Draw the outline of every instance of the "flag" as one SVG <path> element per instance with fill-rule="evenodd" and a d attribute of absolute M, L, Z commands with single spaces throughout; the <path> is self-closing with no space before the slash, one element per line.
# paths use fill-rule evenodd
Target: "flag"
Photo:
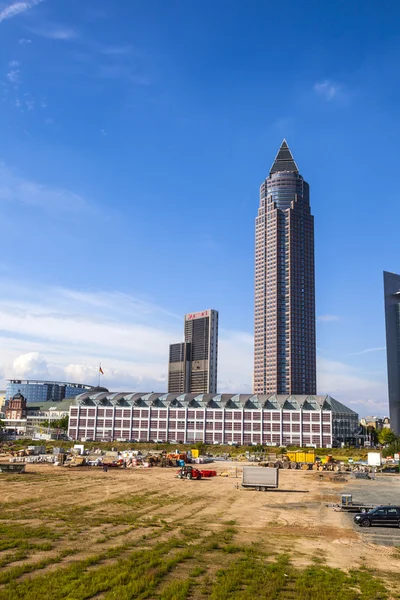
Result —
<path fill-rule="evenodd" d="M 104 373 L 100 365 L 99 367 L 99 371 L 103 376 L 104 374 Z"/>

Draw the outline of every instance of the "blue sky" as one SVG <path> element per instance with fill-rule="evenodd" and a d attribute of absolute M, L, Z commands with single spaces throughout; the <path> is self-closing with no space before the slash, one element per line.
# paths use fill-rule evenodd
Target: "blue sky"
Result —
<path fill-rule="evenodd" d="M 254 227 L 260 183 L 267 175 L 283 136 L 287 140 L 303 176 L 310 183 L 312 211 L 315 216 L 319 392 L 331 394 L 363 414 L 387 413 L 387 402 L 382 270 L 399 272 L 398 245 L 399 200 L 398 171 L 399 106 L 400 6 L 397 1 L 287 1 L 283 12 L 275 2 L 223 0 L 212 2 L 109 0 L 0 0 L 0 213 L 3 251 L 0 260 L 0 371 L 3 377 L 22 375 L 96 380 L 96 364 L 101 361 L 105 371 L 104 384 L 114 388 L 166 390 L 167 343 L 181 340 L 183 313 L 213 307 L 220 311 L 220 391 L 250 391 L 252 369 Z"/>

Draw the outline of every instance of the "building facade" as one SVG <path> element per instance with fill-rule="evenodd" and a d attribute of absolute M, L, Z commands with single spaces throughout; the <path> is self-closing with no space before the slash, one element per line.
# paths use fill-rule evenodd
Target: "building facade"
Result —
<path fill-rule="evenodd" d="M 316 343 L 314 253 L 314 222 L 310 209 L 309 186 L 300 174 L 285 139 L 279 150 L 270 172 L 260 188 L 260 205 L 256 221 L 255 262 L 255 307 L 254 394 L 316 394 Z"/>
<path fill-rule="evenodd" d="M 388 272 L 384 272 L 384 297 L 386 332 L 386 342 L 387 362 L 388 384 L 389 408 L 391 428 L 396 435 L 400 435 L 400 275 Z"/>
<path fill-rule="evenodd" d="M 23 380 L 13 379 L 7 381 L 6 390 L 6 401 L 9 401 L 15 394 L 19 393 L 23 394 L 28 404 L 34 402 L 44 402 L 48 401 L 55 402 L 61 401 L 65 398 L 70 398 L 89 390 L 93 387 L 85 384 L 61 382 L 34 380 Z"/>
<path fill-rule="evenodd" d="M 16 393 L 9 401 L 7 407 L 5 411 L 5 416 L 7 420 L 16 420 L 18 421 L 22 419 L 26 418 L 27 412 L 27 403 L 25 397 L 20 393 Z"/>
<path fill-rule="evenodd" d="M 168 381 L 168 391 L 177 394 L 189 392 L 190 382 L 190 369 L 191 361 L 190 356 L 191 344 L 182 341 L 181 343 L 171 344 L 169 348 L 169 358 Z"/>
<path fill-rule="evenodd" d="M 168 381 L 168 393 L 217 393 L 218 340 L 218 314 L 216 310 L 211 309 L 195 313 L 189 313 L 185 315 L 184 324 L 184 330 L 185 342 L 170 345 L 169 354 Z"/>
<path fill-rule="evenodd" d="M 56 403 L 52 402 L 47 402 L 35 404 L 27 404 L 25 400 L 25 411 L 13 412 L 10 405 L 16 401 L 13 399 L 9 401 L 9 408 L 6 411 L 4 422 L 4 428 L 8 434 L 15 432 L 22 435 L 33 437 L 38 433 L 49 432 L 53 423 L 59 419 L 69 414 L 70 406 L 74 401 L 73 398 Z"/>
<path fill-rule="evenodd" d="M 390 429 L 390 417 L 367 416 L 360 419 L 360 425 L 366 428 L 371 427 L 377 431 L 381 431 L 383 429 Z"/>
<path fill-rule="evenodd" d="M 92 394 L 88 392 L 77 397 L 70 408 L 69 435 L 72 439 L 146 441 L 186 443 L 203 442 L 210 444 L 261 444 L 275 446 L 297 445 L 302 446 L 330 447 L 344 443 L 354 443 L 358 429 L 358 414 L 329 396 L 299 396 L 235 394 L 204 394 L 110 393 L 104 392 Z"/>

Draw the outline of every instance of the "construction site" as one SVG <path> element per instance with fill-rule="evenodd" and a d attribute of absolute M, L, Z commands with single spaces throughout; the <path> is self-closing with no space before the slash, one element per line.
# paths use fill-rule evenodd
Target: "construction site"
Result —
<path fill-rule="evenodd" d="M 21 467 L 21 473 L 6 468 L 0 474 L 1 505 L 0 600 L 44 598 L 51 600 L 72 599 L 150 598 L 164 600 L 238 598 L 316 599 L 400 598 L 400 528 L 361 528 L 354 525 L 353 516 L 342 502 L 376 505 L 383 503 L 396 504 L 400 495 L 400 475 L 387 469 L 341 463 L 328 455 L 317 461 L 313 452 L 263 456 L 249 453 L 231 461 L 228 456 L 202 457 L 194 449 L 171 453 L 150 451 L 146 453 L 75 449 L 70 453 L 51 452 L 41 455 L 28 448 L 22 451 L 9 450 L 0 457 L 1 466 Z M 267 473 L 280 474 L 267 483 L 263 479 Z M 246 487 L 245 470 L 250 469 L 250 487 Z"/>

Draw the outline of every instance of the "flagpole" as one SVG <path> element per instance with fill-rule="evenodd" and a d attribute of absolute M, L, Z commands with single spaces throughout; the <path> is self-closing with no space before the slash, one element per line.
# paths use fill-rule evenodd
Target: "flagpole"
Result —
<path fill-rule="evenodd" d="M 101 369 L 101 363 L 99 363 L 98 381 L 98 387 L 100 387 L 100 383 Z"/>

